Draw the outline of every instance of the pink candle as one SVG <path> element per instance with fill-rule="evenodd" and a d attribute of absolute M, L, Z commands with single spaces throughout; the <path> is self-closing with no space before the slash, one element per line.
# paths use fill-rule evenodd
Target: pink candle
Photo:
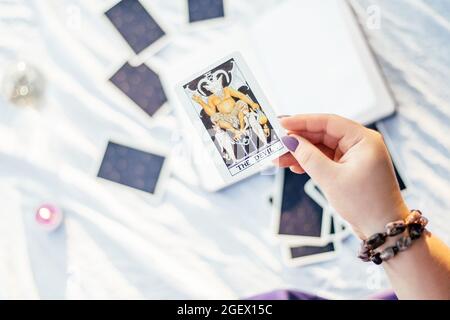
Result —
<path fill-rule="evenodd" d="M 37 223 L 41 226 L 48 231 L 52 231 L 58 228 L 62 222 L 63 216 L 62 212 L 55 206 L 50 204 L 43 204 L 37 209 L 35 217 Z"/>

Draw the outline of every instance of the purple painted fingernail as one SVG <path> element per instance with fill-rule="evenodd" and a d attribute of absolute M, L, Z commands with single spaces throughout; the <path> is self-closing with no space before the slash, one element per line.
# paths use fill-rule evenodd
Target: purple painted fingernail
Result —
<path fill-rule="evenodd" d="M 289 151 L 294 152 L 297 148 L 299 144 L 299 142 L 295 137 L 289 136 L 285 136 L 281 139 L 283 143 L 289 150 Z"/>

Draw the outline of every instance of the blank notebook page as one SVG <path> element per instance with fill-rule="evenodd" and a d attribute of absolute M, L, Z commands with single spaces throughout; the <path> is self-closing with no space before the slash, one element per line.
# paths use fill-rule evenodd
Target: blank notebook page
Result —
<path fill-rule="evenodd" d="M 262 65 L 271 85 L 271 99 L 278 114 L 315 113 L 334 113 L 353 119 L 360 120 L 368 113 L 372 114 L 376 104 L 376 98 L 358 52 L 352 41 L 352 37 L 337 0 L 294 0 L 285 2 L 266 15 L 257 20 L 250 30 L 248 35 Z"/>

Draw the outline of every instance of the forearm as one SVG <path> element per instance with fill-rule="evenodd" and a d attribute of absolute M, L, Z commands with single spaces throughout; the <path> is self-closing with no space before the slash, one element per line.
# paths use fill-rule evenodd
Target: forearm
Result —
<path fill-rule="evenodd" d="M 421 238 L 414 241 L 411 247 L 407 250 L 398 254 L 393 258 L 383 263 L 384 268 L 399 299 L 450 299 L 450 249 L 440 239 L 428 232 L 424 232 Z"/>
<path fill-rule="evenodd" d="M 418 240 L 413 240 L 412 244 L 407 250 L 399 252 L 392 258 L 383 262 L 383 266 L 397 295 L 401 299 L 450 299 L 450 248 L 434 235 L 425 230 L 422 235 Z M 371 215 L 376 214 L 377 210 L 381 210 L 384 214 L 378 214 L 379 218 L 376 223 L 365 224 L 361 225 L 362 234 L 364 238 L 383 230 L 388 222 L 406 219 L 410 211 L 403 200 L 400 197 L 397 201 L 391 200 L 391 202 L 399 202 L 395 208 L 379 208 L 374 212 L 368 211 Z M 399 238 L 388 238 L 386 244 L 382 247 L 389 247 Z"/>

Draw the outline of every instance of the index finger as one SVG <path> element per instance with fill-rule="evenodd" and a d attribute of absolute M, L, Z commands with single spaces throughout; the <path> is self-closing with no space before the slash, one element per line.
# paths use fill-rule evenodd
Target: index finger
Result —
<path fill-rule="evenodd" d="M 361 125 L 351 120 L 332 114 L 308 114 L 304 115 L 297 115 L 281 118 L 280 121 L 281 125 L 286 129 L 292 131 L 323 132 L 338 139 L 344 137 L 350 129 L 354 129 L 361 126 Z"/>
<path fill-rule="evenodd" d="M 328 114 L 310 114 L 306 115 L 298 115 L 280 118 L 280 124 L 286 129 L 290 131 L 299 132 L 323 133 L 333 138 L 338 140 L 338 145 L 344 152 L 349 149 L 352 145 L 358 141 L 362 134 L 364 127 L 356 122 L 336 115 Z"/>

